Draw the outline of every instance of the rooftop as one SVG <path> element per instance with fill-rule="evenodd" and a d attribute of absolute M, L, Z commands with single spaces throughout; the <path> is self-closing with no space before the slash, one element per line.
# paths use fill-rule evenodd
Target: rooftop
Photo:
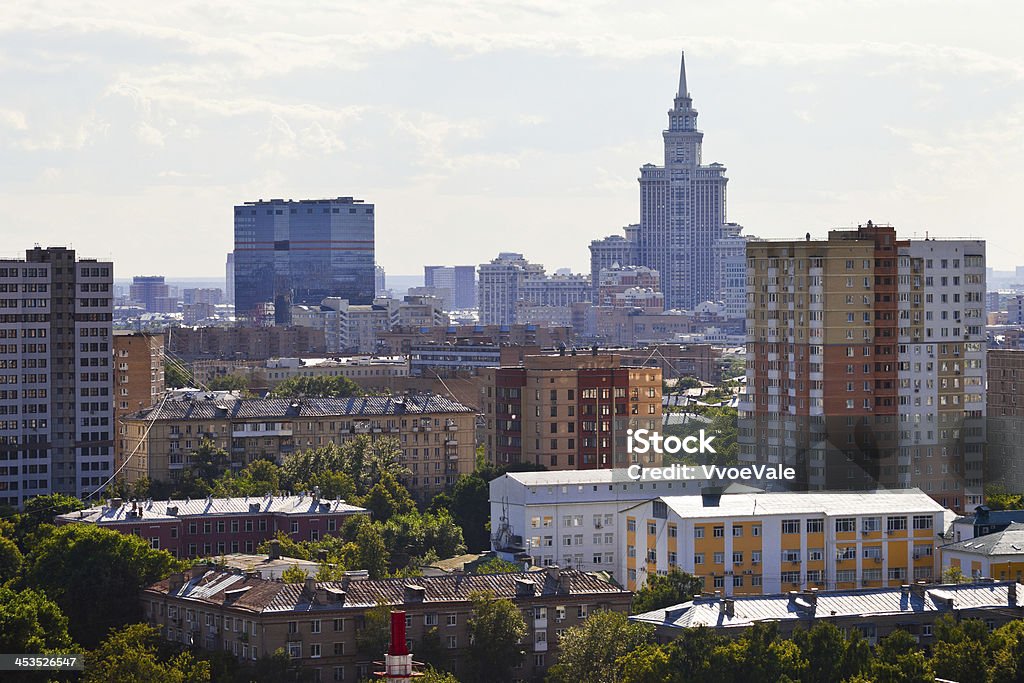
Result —
<path fill-rule="evenodd" d="M 367 514 L 367 509 L 348 504 L 342 500 L 327 500 L 311 494 L 298 495 L 227 498 L 209 498 L 157 501 L 152 500 L 133 502 L 111 499 L 106 504 L 58 516 L 57 519 L 67 522 L 77 522 L 99 524 L 120 523 L 142 519 L 151 521 L 193 517 L 265 513 L 292 515 L 331 514 Z"/>
<path fill-rule="evenodd" d="M 703 597 L 681 604 L 632 616 L 631 620 L 671 628 L 706 626 L 714 628 L 744 628 L 761 621 L 812 621 L 816 617 L 853 617 L 868 618 L 894 615 L 948 612 L 953 610 L 1016 607 L 1024 606 L 1024 590 L 1020 590 L 1015 582 L 1001 582 L 952 585 L 937 585 L 853 590 L 757 596 L 737 596 L 732 599 L 732 615 L 724 608 L 720 597 Z"/>
<path fill-rule="evenodd" d="M 183 400 L 164 403 L 162 408 L 153 407 L 128 415 L 125 419 L 171 421 L 175 420 L 292 419 L 308 417 L 345 417 L 458 413 L 475 413 L 472 409 L 451 399 L 434 394 L 421 394 L 405 396 L 370 396 L 342 398 L 266 399 L 220 396 L 187 397 Z"/>
<path fill-rule="evenodd" d="M 721 496 L 716 507 L 705 507 L 703 498 L 694 496 L 665 496 L 661 498 L 678 515 L 683 518 L 730 517 L 748 517 L 787 514 L 822 514 L 827 516 L 850 515 L 925 513 L 943 513 L 945 509 L 918 488 L 897 490 L 884 490 L 865 492 L 797 492 L 739 493 Z"/>
<path fill-rule="evenodd" d="M 944 551 L 953 551 L 986 556 L 1024 555 L 1024 523 L 1010 523 L 1005 530 L 942 546 Z"/>
<path fill-rule="evenodd" d="M 564 595 L 629 596 L 628 592 L 592 574 L 554 567 L 519 573 L 480 575 L 464 574 L 371 580 L 367 579 L 325 582 L 309 581 L 315 590 L 310 590 L 305 584 L 292 584 L 257 578 L 219 568 L 198 569 L 192 578 L 184 581 L 180 587 L 171 590 L 173 576 L 147 588 L 145 592 L 219 606 L 229 603 L 232 608 L 259 613 L 330 611 L 372 608 L 379 604 L 396 605 L 407 604 L 406 588 L 422 589 L 422 604 L 442 604 L 468 601 L 472 592 L 489 591 L 498 598 L 534 597 Z"/>

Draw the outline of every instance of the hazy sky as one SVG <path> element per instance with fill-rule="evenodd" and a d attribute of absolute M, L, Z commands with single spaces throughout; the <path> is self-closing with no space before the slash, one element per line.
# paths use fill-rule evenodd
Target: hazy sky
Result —
<path fill-rule="evenodd" d="M 1024 212 L 1024 2 L 812 1 L 625 2 L 543 1 L 353 2 L 6 0 L 0 7 L 0 189 L 4 206 L 0 255 L 15 255 L 34 243 L 72 245 L 84 255 L 114 258 L 118 274 L 219 275 L 232 241 L 232 204 L 262 198 L 359 197 L 376 204 L 377 259 L 392 274 L 422 273 L 422 264 L 481 263 L 503 251 L 518 251 L 550 268 L 588 269 L 588 242 L 638 220 L 638 166 L 661 161 L 661 134 L 676 89 L 679 51 L 686 49 L 689 87 L 705 134 L 704 160 L 729 167 L 729 218 L 762 237 L 793 237 L 866 221 L 891 222 L 905 235 L 972 236 L 989 240 L 989 266 L 1024 265 L 1021 216 Z"/>

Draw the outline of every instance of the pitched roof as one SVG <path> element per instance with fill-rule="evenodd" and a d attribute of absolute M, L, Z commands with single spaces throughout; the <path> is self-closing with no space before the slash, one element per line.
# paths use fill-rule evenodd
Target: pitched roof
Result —
<path fill-rule="evenodd" d="M 172 401 L 128 415 L 125 419 L 172 421 L 188 420 L 278 419 L 296 419 L 308 417 L 344 417 L 457 413 L 474 413 L 474 410 L 458 402 L 437 394 L 421 394 L 401 397 L 391 396 L 366 396 L 343 398 L 305 398 L 299 399 L 216 397 L 206 395 Z"/>
<path fill-rule="evenodd" d="M 250 506 L 257 505 L 255 512 L 291 515 L 324 514 L 368 514 L 367 509 L 348 504 L 342 500 L 332 500 L 306 494 L 287 496 L 260 496 L 229 498 L 206 498 L 162 501 L 122 502 L 117 505 L 103 505 L 61 515 L 56 518 L 66 522 L 79 522 L 101 524 L 145 520 L 151 521 L 193 517 L 249 514 L 254 511 Z"/>
<path fill-rule="evenodd" d="M 488 590 L 498 598 L 517 598 L 517 583 L 533 584 L 531 597 L 566 595 L 551 568 L 521 573 L 479 575 L 470 574 L 370 580 L 316 582 L 317 589 L 344 593 L 344 601 L 322 603 L 313 599 L 303 584 L 291 584 L 273 580 L 261 579 L 221 568 L 213 568 L 202 572 L 174 591 L 169 591 L 170 580 L 166 579 L 148 587 L 146 591 L 193 601 L 219 605 L 225 604 L 225 591 L 245 591 L 229 602 L 232 607 L 259 613 L 326 611 L 370 608 L 379 604 L 404 605 L 406 585 L 423 587 L 423 604 L 441 604 L 468 601 L 471 593 Z M 575 570 L 561 569 L 560 576 L 569 578 L 569 595 L 599 595 L 628 597 L 630 593 L 592 574 Z"/>
<path fill-rule="evenodd" d="M 1011 604 L 1010 591 L 1015 582 L 1001 582 L 923 587 L 905 591 L 900 588 L 888 588 L 819 592 L 813 600 L 805 593 L 787 595 L 739 596 L 732 598 L 732 617 L 721 606 L 722 599 L 717 597 L 703 597 L 681 604 L 632 616 L 631 620 L 669 628 L 685 628 L 701 626 L 716 628 L 741 628 L 766 620 L 811 622 L 816 617 L 877 617 L 892 615 L 971 609 L 1017 607 L 1024 606 L 1024 586 L 1017 587 Z"/>
<path fill-rule="evenodd" d="M 1001 531 L 942 546 L 943 551 L 953 551 L 986 556 L 1024 555 L 1024 523 L 1011 523 L 1007 528 Z"/>
<path fill-rule="evenodd" d="M 944 508 L 920 490 L 914 489 L 884 490 L 865 492 L 795 492 L 739 493 L 721 496 L 716 507 L 706 507 L 700 496 L 666 496 L 661 498 L 675 513 L 684 518 L 703 518 L 711 514 L 721 517 L 744 517 L 785 514 L 862 515 L 876 514 L 882 516 L 887 514 L 928 513 L 942 513 Z"/>

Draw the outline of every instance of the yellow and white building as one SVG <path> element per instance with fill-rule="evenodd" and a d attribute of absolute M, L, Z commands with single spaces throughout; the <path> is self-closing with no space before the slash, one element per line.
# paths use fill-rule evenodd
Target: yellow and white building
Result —
<path fill-rule="evenodd" d="M 666 574 L 672 567 L 704 578 L 706 591 L 718 590 L 727 595 L 780 593 L 803 588 L 840 589 L 896 586 L 939 577 L 938 547 L 942 542 L 944 508 L 918 489 L 867 492 L 791 493 L 759 493 L 660 497 L 632 506 L 619 514 L 620 531 L 619 574 L 628 590 L 638 590 L 652 574 Z"/>
<path fill-rule="evenodd" d="M 940 550 L 942 568 L 957 567 L 967 578 L 991 578 L 999 580 L 1021 580 L 1024 576 L 1024 523 L 1011 523 L 1006 529 L 996 532 L 943 546 Z"/>

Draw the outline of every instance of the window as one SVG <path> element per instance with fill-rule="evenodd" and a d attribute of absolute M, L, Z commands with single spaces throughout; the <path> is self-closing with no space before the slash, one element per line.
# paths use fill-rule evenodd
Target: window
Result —
<path fill-rule="evenodd" d="M 743 564 L 744 560 L 744 556 L 743 552 L 732 552 L 732 564 Z"/>
<path fill-rule="evenodd" d="M 438 622 L 438 617 L 436 613 L 425 613 L 424 616 L 424 626 L 437 626 Z"/>
<path fill-rule="evenodd" d="M 714 526 L 713 529 L 713 537 L 717 538 L 724 537 L 724 526 Z"/>
<path fill-rule="evenodd" d="M 756 524 L 751 527 L 751 532 L 753 537 L 759 537 L 761 534 L 761 526 L 760 524 Z"/>
<path fill-rule="evenodd" d="M 856 528 L 856 518 L 839 518 L 835 520 L 836 533 L 855 532 Z"/>
<path fill-rule="evenodd" d="M 694 526 L 694 539 L 700 539 L 704 538 L 704 527 L 700 526 Z"/>
<path fill-rule="evenodd" d="M 457 614 L 447 614 L 446 617 L 446 627 L 453 627 L 457 625 Z"/>
<path fill-rule="evenodd" d="M 342 632 L 344 629 L 344 619 L 340 618 L 333 619 L 333 630 L 336 632 Z"/>
<path fill-rule="evenodd" d="M 628 519 L 627 522 L 627 531 L 631 532 L 635 532 L 636 530 L 636 520 L 634 519 Z"/>
<path fill-rule="evenodd" d="M 317 634 L 321 632 L 321 620 L 317 619 L 311 621 L 311 633 Z"/>
<path fill-rule="evenodd" d="M 824 529 L 824 519 L 808 519 L 806 523 L 806 529 L 807 533 L 823 533 Z"/>
<path fill-rule="evenodd" d="M 694 565 L 700 565 L 704 564 L 704 559 L 705 557 L 703 553 L 696 553 L 694 556 Z"/>
<path fill-rule="evenodd" d="M 887 531 L 892 532 L 906 530 L 907 528 L 907 517 L 887 517 Z"/>
<path fill-rule="evenodd" d="M 724 564 L 724 552 L 715 552 L 713 555 L 713 563 L 717 565 L 718 564 Z"/>
<path fill-rule="evenodd" d="M 800 520 L 782 520 L 782 534 L 799 534 L 801 525 Z"/>
<path fill-rule="evenodd" d="M 732 525 L 732 537 L 743 537 L 743 525 Z"/>
<path fill-rule="evenodd" d="M 881 517 L 867 517 L 862 519 L 862 529 L 864 533 L 868 533 L 879 532 L 881 529 Z"/>
<path fill-rule="evenodd" d="M 916 530 L 920 529 L 924 530 L 933 528 L 933 517 L 929 515 L 915 515 L 913 518 L 913 528 Z"/>
<path fill-rule="evenodd" d="M 333 642 L 333 652 L 335 656 L 343 656 L 345 653 L 345 642 Z"/>
<path fill-rule="evenodd" d="M 447 638 L 447 649 L 457 649 L 457 638 L 453 635 L 449 635 Z"/>
<path fill-rule="evenodd" d="M 310 658 L 317 658 L 321 657 L 321 645 L 318 643 L 310 643 Z"/>
<path fill-rule="evenodd" d="M 289 657 L 296 659 L 301 658 L 301 646 L 302 646 L 301 642 L 288 642 L 288 649 Z"/>
<path fill-rule="evenodd" d="M 293 634 L 297 633 L 297 621 L 289 621 L 287 626 L 288 634 Z"/>

